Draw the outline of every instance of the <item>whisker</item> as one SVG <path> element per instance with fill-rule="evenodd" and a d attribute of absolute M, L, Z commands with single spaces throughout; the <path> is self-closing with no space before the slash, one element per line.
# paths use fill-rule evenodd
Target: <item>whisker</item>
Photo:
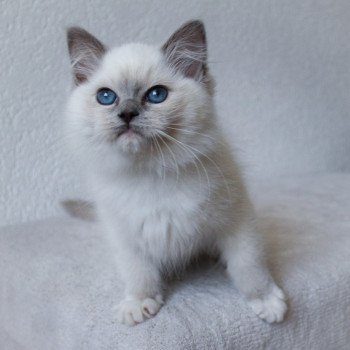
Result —
<path fill-rule="evenodd" d="M 167 138 L 177 143 L 180 147 L 186 151 L 191 153 L 199 163 L 201 166 L 204 172 L 207 179 L 208 189 L 208 197 L 210 196 L 211 188 L 211 184 L 209 176 L 207 171 L 205 167 L 202 162 L 196 154 L 187 147 L 189 146 L 176 139 L 172 137 L 164 132 L 160 130 L 157 130 L 159 134 L 166 138 Z M 198 171 L 199 171 L 198 166 L 194 163 Z"/>
<path fill-rule="evenodd" d="M 207 155 L 193 147 L 189 145 L 186 145 L 190 148 L 196 152 L 197 152 L 207 159 L 214 165 L 216 169 L 219 173 L 221 177 L 224 182 L 226 189 L 228 195 L 230 200 L 232 200 L 230 187 L 229 186 L 227 182 L 227 180 L 222 170 L 213 159 L 212 159 Z"/>
<path fill-rule="evenodd" d="M 165 178 L 165 161 L 163 153 L 159 144 L 157 138 L 154 138 L 155 144 L 160 153 L 162 160 L 162 182 L 164 182 Z"/>
<path fill-rule="evenodd" d="M 216 143 L 217 143 L 224 144 L 215 138 L 207 134 L 202 133 L 195 131 L 187 129 L 179 128 L 174 128 L 170 126 L 167 126 L 166 129 L 174 130 L 179 131 L 180 131 L 185 134 L 192 135 L 196 135 L 203 136 L 210 139 Z M 174 125 L 179 125 L 184 126 L 183 124 L 171 124 Z"/>
<path fill-rule="evenodd" d="M 171 154 L 174 160 L 174 163 L 176 167 L 176 183 L 178 182 L 179 176 L 179 167 L 174 153 L 165 141 L 161 138 L 159 138 L 167 148 Z"/>

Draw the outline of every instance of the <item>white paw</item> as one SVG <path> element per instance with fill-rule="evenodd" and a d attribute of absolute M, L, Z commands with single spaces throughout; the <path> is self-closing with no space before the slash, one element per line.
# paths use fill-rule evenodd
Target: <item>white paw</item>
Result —
<path fill-rule="evenodd" d="M 261 318 L 265 320 L 270 323 L 279 322 L 283 320 L 287 307 L 285 300 L 285 296 L 282 290 L 276 286 L 274 286 L 271 293 L 260 299 L 254 299 L 249 301 L 248 303 L 256 314 Z"/>
<path fill-rule="evenodd" d="M 142 322 L 148 318 L 150 318 L 156 315 L 164 302 L 163 301 L 161 295 L 156 295 L 155 298 L 147 298 L 143 300 L 126 298 L 117 306 L 117 318 L 120 323 L 130 326 L 134 326 L 134 325 Z"/>

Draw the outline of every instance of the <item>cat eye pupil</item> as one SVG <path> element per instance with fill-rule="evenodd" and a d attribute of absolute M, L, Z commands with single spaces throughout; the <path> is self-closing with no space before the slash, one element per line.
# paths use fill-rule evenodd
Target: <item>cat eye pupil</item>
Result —
<path fill-rule="evenodd" d="M 102 105 L 110 105 L 114 103 L 116 101 L 117 97 L 116 93 L 112 90 L 107 88 L 102 88 L 97 92 L 96 97 L 97 101 Z"/>
<path fill-rule="evenodd" d="M 148 90 L 148 91 L 146 94 L 146 99 L 148 102 L 156 104 L 159 103 L 163 102 L 167 97 L 168 93 L 168 91 L 165 87 L 161 86 L 155 86 Z"/>

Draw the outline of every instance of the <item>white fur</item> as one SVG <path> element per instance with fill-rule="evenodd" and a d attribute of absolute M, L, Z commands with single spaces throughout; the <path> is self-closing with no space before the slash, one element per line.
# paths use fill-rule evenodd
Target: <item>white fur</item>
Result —
<path fill-rule="evenodd" d="M 86 166 L 89 183 L 96 199 L 99 218 L 105 226 L 125 288 L 125 299 L 119 306 L 118 319 L 123 323 L 132 325 L 156 314 L 161 307 L 163 291 L 162 279 L 163 273 L 172 273 L 182 268 L 194 256 L 203 251 L 220 255 L 237 288 L 247 300 L 253 311 L 268 322 L 281 321 L 286 310 L 283 293 L 274 283 L 264 263 L 261 239 L 256 231 L 254 213 L 242 181 L 239 170 L 217 125 L 210 88 L 202 81 L 183 77 L 168 65 L 160 48 L 139 44 L 130 44 L 109 51 L 104 57 L 97 71 L 84 83 L 74 89 L 68 104 L 67 123 L 74 149 Z M 121 100 L 129 98 L 135 86 L 141 87 L 142 91 L 159 84 L 169 87 L 169 97 L 161 104 L 153 105 L 132 122 L 141 129 L 144 136 L 133 134 L 123 134 L 116 138 L 112 131 L 122 123 L 111 107 L 98 105 L 95 98 L 96 91 L 102 87 L 108 87 L 117 92 Z"/>

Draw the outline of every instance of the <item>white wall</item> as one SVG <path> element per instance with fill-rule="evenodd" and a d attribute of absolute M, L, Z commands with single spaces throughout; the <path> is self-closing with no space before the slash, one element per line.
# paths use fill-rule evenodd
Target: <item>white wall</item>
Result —
<path fill-rule="evenodd" d="M 344 170 L 350 170 L 350 0 L 344 0 L 240 0 L 230 1 L 186 0 L 182 1 L 160 0 L 146 1 L 88 0 L 0 0 L 0 192 L 0 224 L 24 221 L 56 214 L 59 210 L 58 201 L 64 197 L 84 196 L 84 188 L 64 148 L 60 131 L 63 105 L 70 88 L 70 77 L 65 38 L 65 26 L 82 25 L 111 45 L 133 40 L 155 43 L 162 42 L 183 22 L 191 18 L 202 18 L 206 23 L 209 42 L 211 68 L 217 79 L 217 106 L 222 121 L 246 166 L 250 179 L 303 173 Z"/>

